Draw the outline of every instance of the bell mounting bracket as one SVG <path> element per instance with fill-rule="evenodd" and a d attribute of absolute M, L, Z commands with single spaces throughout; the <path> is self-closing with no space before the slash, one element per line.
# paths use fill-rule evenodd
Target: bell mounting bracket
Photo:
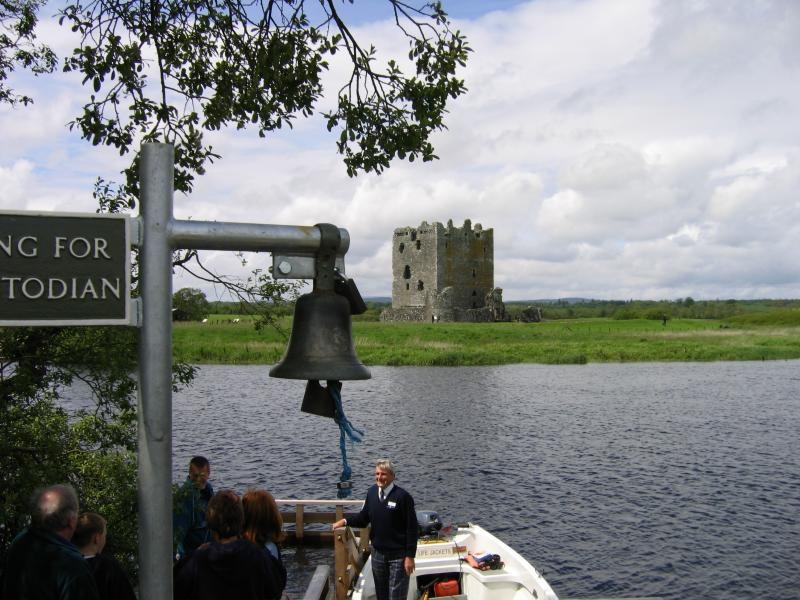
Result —
<path fill-rule="evenodd" d="M 320 285 L 327 286 L 328 282 L 316 281 L 322 273 L 326 280 L 329 272 L 332 281 L 336 272 L 344 275 L 345 269 L 344 257 L 349 247 L 350 241 L 348 232 L 333 225 L 324 223 L 307 228 L 309 233 L 320 240 L 316 253 L 284 252 L 273 250 L 272 255 L 272 266 L 270 270 L 274 279 L 315 279 L 315 289 Z M 332 289 L 332 282 L 330 287 L 324 287 L 318 289 Z"/>
<path fill-rule="evenodd" d="M 314 226 L 320 230 L 321 238 L 320 247 L 315 259 L 314 291 L 333 291 L 337 275 L 336 266 L 337 255 L 341 244 L 341 236 L 339 228 L 334 225 L 326 223 L 321 223 Z"/>

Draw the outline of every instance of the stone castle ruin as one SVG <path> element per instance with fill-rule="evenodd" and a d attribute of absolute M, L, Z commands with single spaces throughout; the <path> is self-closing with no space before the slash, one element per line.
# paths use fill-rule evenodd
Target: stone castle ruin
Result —
<path fill-rule="evenodd" d="M 392 256 L 393 283 L 392 290 L 392 308 L 383 311 L 380 318 L 384 321 L 448 321 L 487 322 L 508 320 L 502 298 L 502 290 L 494 287 L 493 229 L 484 230 L 480 224 L 473 226 L 468 218 L 462 227 L 454 227 L 451 219 L 445 226 L 438 222 L 430 224 L 424 221 L 417 227 L 402 227 L 394 230 Z"/>

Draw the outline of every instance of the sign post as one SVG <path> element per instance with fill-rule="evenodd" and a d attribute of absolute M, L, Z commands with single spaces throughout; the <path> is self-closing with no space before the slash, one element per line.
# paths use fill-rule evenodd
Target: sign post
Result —
<path fill-rule="evenodd" d="M 201 249 L 272 252 L 274 278 L 310 279 L 315 277 L 315 256 L 322 250 L 322 226 L 295 226 L 173 220 L 174 147 L 168 144 L 148 143 L 142 145 L 140 167 L 140 216 L 15 213 L 0 213 L 0 326 L 140 325 L 138 392 L 138 450 L 139 596 L 148 600 L 168 600 L 172 598 L 172 321 L 172 252 L 176 249 Z M 140 247 L 139 304 L 130 300 L 130 244 Z M 350 242 L 348 231 L 338 228 L 338 247 L 334 249 L 336 270 L 344 276 L 344 257 Z"/>
<path fill-rule="evenodd" d="M 322 247 L 322 231 L 319 227 L 173 220 L 173 146 L 165 144 L 149 143 L 142 146 L 140 169 L 141 268 L 139 281 L 142 301 L 142 333 L 140 337 L 139 398 L 139 524 L 140 597 L 150 600 L 168 600 L 172 598 L 172 416 L 172 331 L 171 308 L 172 251 L 178 248 L 272 252 L 273 277 L 292 278 L 311 278 L 315 276 L 313 258 Z M 344 256 L 350 244 L 348 231 L 339 228 L 340 242 L 335 252 L 337 269 L 344 275 Z"/>
<path fill-rule="evenodd" d="M 130 299 L 130 246 L 131 218 L 125 215 L 103 215 L 15 213 L 0 212 L 0 325 L 134 325 L 136 316 Z"/>
<path fill-rule="evenodd" d="M 142 237 L 140 251 L 140 291 L 143 315 L 139 347 L 138 473 L 139 541 L 139 594 L 142 599 L 166 600 L 172 598 L 173 585 L 172 572 L 173 559 L 171 466 L 172 456 L 172 323 L 171 319 L 172 285 L 172 248 L 170 242 L 170 230 L 173 208 L 173 146 L 164 144 L 147 144 L 142 147 L 140 167 L 140 205 Z"/>

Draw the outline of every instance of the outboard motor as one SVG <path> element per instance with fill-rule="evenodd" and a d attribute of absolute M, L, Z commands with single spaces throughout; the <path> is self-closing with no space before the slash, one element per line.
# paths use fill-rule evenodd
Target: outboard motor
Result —
<path fill-rule="evenodd" d="M 415 511 L 419 528 L 419 535 L 422 536 L 436 534 L 442 527 L 442 522 L 439 517 L 437 512 L 424 510 Z"/>

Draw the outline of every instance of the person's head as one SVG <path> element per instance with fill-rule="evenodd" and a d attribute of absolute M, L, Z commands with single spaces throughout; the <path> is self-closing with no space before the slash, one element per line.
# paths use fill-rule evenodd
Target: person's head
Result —
<path fill-rule="evenodd" d="M 375 469 L 375 479 L 378 486 L 382 489 L 386 487 L 394 481 L 395 477 L 395 467 L 391 460 L 387 459 L 381 459 L 376 462 Z"/>
<path fill-rule="evenodd" d="M 72 539 L 73 544 L 79 548 L 85 554 L 97 554 L 101 552 L 105 546 L 107 534 L 107 524 L 105 519 L 99 514 L 90 512 L 81 514 L 78 519 L 76 529 Z"/>
<path fill-rule="evenodd" d="M 190 460 L 189 467 L 189 477 L 197 489 L 202 490 L 206 487 L 210 474 L 210 464 L 207 458 L 200 456 L 195 456 Z"/>
<path fill-rule="evenodd" d="M 207 508 L 206 515 L 207 524 L 215 538 L 219 540 L 238 537 L 241 535 L 244 519 L 244 514 L 241 501 L 238 495 L 233 490 L 221 490 L 212 496 Z"/>
<path fill-rule="evenodd" d="M 37 490 L 32 497 L 32 509 L 31 513 L 32 523 L 35 527 L 57 534 L 70 540 L 76 527 L 79 508 L 78 497 L 73 487 L 66 484 L 59 484 Z"/>
<path fill-rule="evenodd" d="M 244 520 L 243 537 L 255 543 L 262 545 L 268 542 L 279 542 L 284 539 L 283 522 L 277 505 L 272 495 L 265 490 L 248 489 L 242 497 L 242 504 L 244 512 Z"/>

